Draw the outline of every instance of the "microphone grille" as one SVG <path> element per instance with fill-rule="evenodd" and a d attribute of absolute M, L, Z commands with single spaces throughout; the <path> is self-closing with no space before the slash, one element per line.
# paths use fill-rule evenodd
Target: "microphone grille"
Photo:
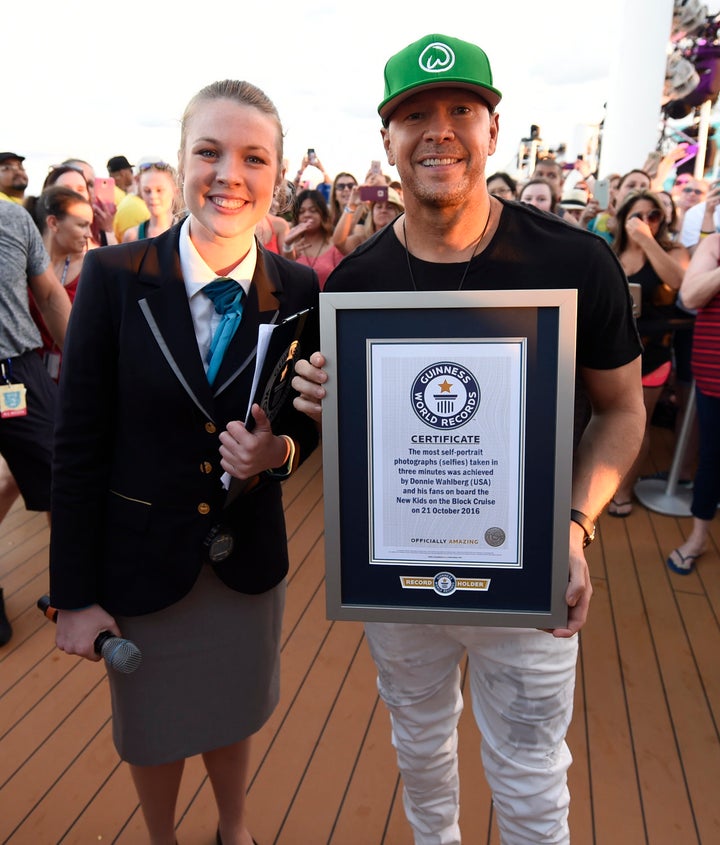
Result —
<path fill-rule="evenodd" d="M 101 650 L 102 656 L 109 667 L 116 671 L 127 674 L 133 672 L 139 667 L 142 660 L 142 654 L 139 648 L 133 643 L 122 638 L 114 637 L 109 637 L 102 645 Z"/>

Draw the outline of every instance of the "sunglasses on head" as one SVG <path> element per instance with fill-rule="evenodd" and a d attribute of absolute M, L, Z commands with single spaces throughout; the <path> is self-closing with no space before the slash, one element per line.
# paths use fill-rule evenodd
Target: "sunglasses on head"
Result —
<path fill-rule="evenodd" d="M 651 211 L 645 212 L 636 212 L 630 215 L 629 214 L 629 219 L 638 218 L 647 223 L 655 223 L 660 221 L 664 213 L 657 209 L 652 209 Z"/>
<path fill-rule="evenodd" d="M 351 189 L 357 185 L 353 182 L 337 182 L 336 185 L 336 189 L 339 190 Z"/>
<path fill-rule="evenodd" d="M 138 171 L 141 172 L 146 171 L 152 169 L 163 171 L 167 171 L 172 169 L 170 165 L 164 162 L 160 161 L 161 162 L 153 162 L 145 163 L 138 165 Z"/>

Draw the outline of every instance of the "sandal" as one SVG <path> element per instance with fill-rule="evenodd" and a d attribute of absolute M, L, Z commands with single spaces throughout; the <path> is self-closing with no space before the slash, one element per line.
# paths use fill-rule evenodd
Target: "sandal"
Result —
<path fill-rule="evenodd" d="M 614 498 L 612 498 L 608 506 L 607 512 L 611 517 L 624 518 L 631 514 L 633 509 L 633 504 L 631 500 L 623 501 L 618 501 Z"/>
<path fill-rule="evenodd" d="M 674 572 L 681 575 L 686 575 L 692 573 L 695 562 L 703 553 L 683 555 L 679 549 L 674 549 L 666 561 L 669 568 Z"/>

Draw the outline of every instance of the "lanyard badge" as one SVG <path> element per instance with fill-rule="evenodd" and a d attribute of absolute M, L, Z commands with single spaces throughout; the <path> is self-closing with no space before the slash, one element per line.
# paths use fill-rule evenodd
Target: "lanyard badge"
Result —
<path fill-rule="evenodd" d="M 10 418 L 23 416 L 27 415 L 26 392 L 26 387 L 21 383 L 12 383 L 12 363 L 10 358 L 0 362 L 0 418 Z"/>

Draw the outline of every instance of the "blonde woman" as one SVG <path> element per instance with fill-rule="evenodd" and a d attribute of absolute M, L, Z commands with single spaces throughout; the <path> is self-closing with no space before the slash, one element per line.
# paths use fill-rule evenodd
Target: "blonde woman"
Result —
<path fill-rule="evenodd" d="M 129 763 L 152 845 L 175 844 L 175 806 L 186 757 L 202 755 L 219 811 L 218 843 L 252 845 L 245 810 L 251 736 L 266 722 L 277 704 L 281 629 L 288 558 L 280 484 L 317 445 L 315 425 L 288 404 L 271 423 L 258 405 L 252 405 L 253 429 L 243 423 L 250 396 L 259 324 L 278 321 L 318 303 L 317 279 L 313 271 L 258 247 L 255 232 L 283 179 L 282 126 L 273 102 L 251 83 L 227 80 L 204 87 L 187 105 L 181 127 L 179 170 L 188 217 L 159 236 L 88 253 L 74 307 L 61 380 L 55 446 L 50 574 L 52 604 L 59 609 L 56 644 L 63 651 L 97 661 L 93 641 L 103 629 L 134 641 L 142 651 L 142 667 L 133 674 L 108 673 L 113 709 L 113 740 L 122 759 Z M 248 493 L 229 502 L 222 480 L 226 472 Z"/>
<path fill-rule="evenodd" d="M 179 195 L 176 172 L 170 165 L 159 162 L 141 166 L 138 179 L 138 195 L 145 202 L 151 217 L 137 226 L 127 229 L 123 235 L 122 242 L 124 243 L 157 236 L 166 231 L 173 225 L 179 206 Z"/>

